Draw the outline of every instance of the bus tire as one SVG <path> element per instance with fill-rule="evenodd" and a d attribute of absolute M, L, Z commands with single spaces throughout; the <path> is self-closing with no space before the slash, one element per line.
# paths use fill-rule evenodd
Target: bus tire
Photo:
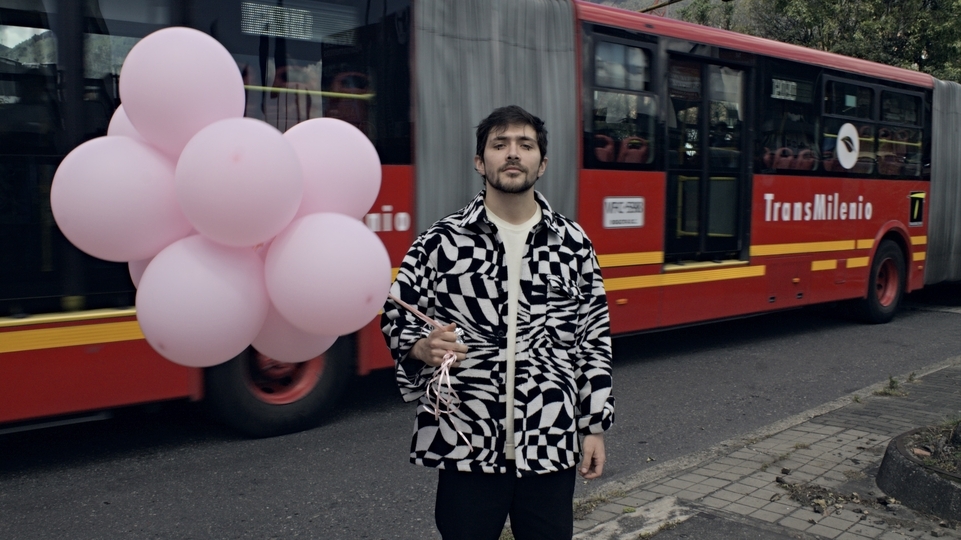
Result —
<path fill-rule="evenodd" d="M 277 362 L 259 353 L 250 347 L 236 358 L 205 370 L 205 400 L 216 418 L 250 437 L 268 437 L 301 431 L 317 426 L 336 406 L 355 370 L 348 338 L 341 338 L 323 355 L 300 364 L 286 364 Z"/>
<path fill-rule="evenodd" d="M 866 297 L 861 302 L 861 318 L 866 322 L 873 324 L 886 323 L 893 319 L 905 289 L 906 275 L 904 256 L 900 247 L 894 242 L 890 240 L 883 240 L 878 248 L 871 266 L 868 282 L 868 289 Z"/>

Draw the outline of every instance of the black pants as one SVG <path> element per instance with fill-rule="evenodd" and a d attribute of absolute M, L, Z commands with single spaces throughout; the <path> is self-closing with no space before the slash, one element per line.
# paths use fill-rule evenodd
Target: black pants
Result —
<path fill-rule="evenodd" d="M 570 540 L 573 535 L 573 509 L 572 505 L 576 474 L 575 468 L 553 473 L 518 478 L 512 461 L 505 475 L 440 470 L 435 511 L 436 524 L 444 540 L 498 540 L 509 514 L 511 522 L 511 529 L 516 540 Z"/>

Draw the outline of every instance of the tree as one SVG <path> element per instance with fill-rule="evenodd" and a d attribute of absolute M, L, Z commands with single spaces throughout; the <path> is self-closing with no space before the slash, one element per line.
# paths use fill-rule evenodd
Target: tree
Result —
<path fill-rule="evenodd" d="M 728 30 L 736 30 L 739 25 L 735 23 L 737 14 L 736 7 L 736 3 L 729 1 L 693 0 L 678 11 L 679 19 L 707 26 L 711 26 Z"/>
<path fill-rule="evenodd" d="M 955 24 L 961 12 L 961 0 L 747 0 L 751 15 L 745 31 L 754 35 L 929 73 L 942 78 L 957 78 L 961 73 L 961 26 Z"/>

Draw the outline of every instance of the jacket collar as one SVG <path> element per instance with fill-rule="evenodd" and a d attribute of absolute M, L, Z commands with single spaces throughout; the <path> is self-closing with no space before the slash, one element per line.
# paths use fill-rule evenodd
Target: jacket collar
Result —
<path fill-rule="evenodd" d="M 481 190 L 474 198 L 460 213 L 464 216 L 458 225 L 465 228 L 472 225 L 483 225 L 491 226 L 484 203 L 484 197 L 487 190 Z M 540 223 L 545 223 L 548 228 L 558 235 L 561 236 L 560 225 L 558 218 L 559 216 L 553 212 L 546 198 L 539 191 L 534 192 L 536 202 L 540 205 L 542 214 Z"/>

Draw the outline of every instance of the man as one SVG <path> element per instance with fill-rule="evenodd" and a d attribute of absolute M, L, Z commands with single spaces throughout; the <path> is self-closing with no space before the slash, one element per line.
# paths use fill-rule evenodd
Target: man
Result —
<path fill-rule="evenodd" d="M 397 380 L 405 401 L 420 399 L 411 450 L 411 462 L 440 469 L 435 514 L 437 526 L 445 540 L 498 540 L 508 514 L 515 539 L 570 539 L 573 532 L 572 500 L 577 466 L 585 479 L 600 477 L 605 461 L 603 433 L 612 425 L 614 415 L 608 309 L 600 271 L 592 245 L 578 224 L 552 211 L 545 198 L 532 189 L 546 169 L 547 133 L 541 120 L 516 105 L 497 109 L 477 127 L 476 171 L 484 178 L 485 188 L 466 207 L 442 219 L 417 238 L 404 259 L 391 293 L 447 327 L 428 329 L 407 311 L 389 300 L 381 323 L 395 361 Z M 450 414 L 434 414 L 435 403 L 425 395 L 426 385 L 449 351 L 457 356 L 450 370 L 452 387 L 458 397 L 458 408 Z M 462 344 L 455 329 L 463 332 Z"/>

